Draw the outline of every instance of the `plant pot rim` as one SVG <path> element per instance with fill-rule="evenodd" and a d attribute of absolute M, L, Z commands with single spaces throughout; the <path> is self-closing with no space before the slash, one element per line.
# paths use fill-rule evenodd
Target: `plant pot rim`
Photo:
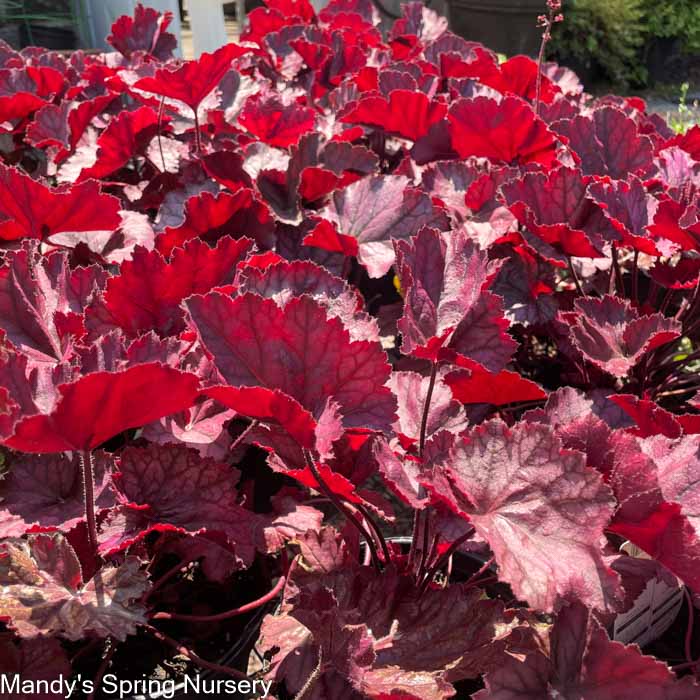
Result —
<path fill-rule="evenodd" d="M 278 607 L 278 601 L 274 600 L 256 610 L 254 615 L 244 628 L 241 634 L 228 650 L 215 660 L 217 664 L 225 665 L 238 656 L 242 648 L 250 642 L 259 631 L 264 617 L 274 608 Z M 125 700 L 160 700 L 166 696 L 164 691 L 147 694 L 138 694 L 125 697 Z M 168 691 L 169 697 L 178 698 L 185 697 L 185 680 L 176 683 L 174 689 L 174 695 L 170 696 Z M 226 677 L 203 668 L 199 674 L 208 681 Z M 186 677 L 190 678 L 194 675 L 187 672 Z"/>

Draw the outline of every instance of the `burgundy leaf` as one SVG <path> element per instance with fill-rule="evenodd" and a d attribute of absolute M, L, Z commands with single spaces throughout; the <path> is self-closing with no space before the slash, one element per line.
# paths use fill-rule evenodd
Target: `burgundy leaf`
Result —
<path fill-rule="evenodd" d="M 700 590 L 700 579 L 696 564 L 700 551 L 700 521 L 697 516 L 700 493 L 698 475 L 700 471 L 700 437 L 696 435 L 688 436 L 675 440 L 660 435 L 641 440 L 626 436 L 619 436 L 611 482 L 620 505 L 610 529 L 629 539 L 668 568 L 695 591 Z"/>
<path fill-rule="evenodd" d="M 398 420 L 393 427 L 400 436 L 405 447 L 419 440 L 425 405 L 430 384 L 430 379 L 413 372 L 400 372 L 394 371 L 389 384 L 398 400 Z M 425 432 L 427 438 L 442 430 L 458 433 L 466 428 L 467 422 L 463 409 L 452 397 L 452 393 L 441 377 L 437 377 L 433 387 Z"/>
<path fill-rule="evenodd" d="M 43 531 L 60 530 L 66 533 L 85 519 L 85 509 L 81 468 L 78 455 L 57 454 L 53 455 L 29 455 L 17 453 L 13 458 L 9 472 L 0 483 L 0 537 L 19 537 L 30 531 Z M 113 461 L 105 452 L 94 452 L 95 503 L 98 509 L 108 508 L 114 504 L 114 496 L 109 486 Z"/>
<path fill-rule="evenodd" d="M 654 219 L 658 204 L 657 200 L 652 196 L 648 195 L 641 181 L 635 177 L 629 177 L 627 181 L 614 181 L 610 183 L 596 182 L 589 185 L 589 194 L 602 209 L 605 216 L 620 235 L 624 244 L 642 252 L 653 255 L 659 255 L 656 246 L 648 239 L 647 230 Z"/>
<path fill-rule="evenodd" d="M 402 337 L 402 351 L 430 359 L 450 359 L 457 354 L 469 357 L 497 371 L 503 368 L 515 348 L 515 342 L 505 333 L 508 323 L 502 317 L 498 299 L 485 290 L 498 269 L 496 264 L 489 262 L 486 254 L 461 232 L 446 234 L 425 227 L 411 242 L 396 242 L 397 270 L 405 300 L 404 314 L 398 324 Z M 490 348 L 488 355 L 480 352 L 479 347 L 487 337 Z"/>
<path fill-rule="evenodd" d="M 325 308 L 306 295 L 290 300 L 282 309 L 272 300 L 248 293 L 234 299 L 214 292 L 204 296 L 193 296 L 185 303 L 200 337 L 226 381 L 233 386 L 261 386 L 279 390 L 294 398 L 317 419 L 330 399 L 339 405 L 345 427 L 363 427 L 389 431 L 394 419 L 395 401 L 389 389 L 384 385 L 389 376 L 389 367 L 378 343 L 366 341 L 351 341 L 349 333 L 338 318 L 329 318 Z M 315 342 L 310 345 L 306 341 L 312 334 Z"/>
<path fill-rule="evenodd" d="M 593 700 L 636 700 L 642 697 L 651 700 L 690 700 L 698 694 L 698 686 L 687 678 L 679 682 L 669 667 L 652 657 L 643 655 L 637 645 L 627 646 L 609 639 L 605 632 L 582 605 L 576 604 L 561 611 L 549 635 L 548 644 L 523 658 L 510 657 L 502 668 L 488 674 L 485 679 L 486 688 L 475 695 L 475 700 L 533 700 L 546 697 L 560 697 Z"/>
<path fill-rule="evenodd" d="M 43 257 L 36 246 L 26 244 L 18 250 L 8 253 L 5 265 L 0 268 L 0 328 L 4 331 L 6 340 L 35 362 L 57 363 L 69 358 L 74 340 L 68 329 L 72 328 L 78 331 L 75 335 L 82 335 L 82 314 L 85 306 L 104 283 L 106 275 L 99 267 L 69 269 L 67 256 L 57 251 Z M 75 326 L 70 321 L 78 322 Z"/>
<path fill-rule="evenodd" d="M 617 237 L 604 218 L 602 210 L 587 195 L 587 187 L 591 178 L 584 177 L 580 171 L 571 168 L 561 167 L 548 173 L 528 173 L 521 179 L 506 183 L 501 190 L 510 210 L 527 229 L 567 255 L 579 257 L 602 257 L 601 251 L 605 238 Z"/>
<path fill-rule="evenodd" d="M 625 377 L 645 354 L 677 338 L 681 331 L 680 323 L 656 313 L 641 317 L 628 301 L 608 295 L 599 299 L 589 298 L 575 300 L 576 313 L 562 315 L 570 323 L 569 330 L 572 341 L 585 358 L 600 368 L 616 377 Z"/>
<path fill-rule="evenodd" d="M 448 223 L 446 215 L 434 205 L 425 193 L 409 187 L 407 178 L 400 176 L 376 176 L 359 181 L 334 194 L 332 202 L 324 214 L 338 227 L 339 233 L 356 238 L 359 246 L 358 259 L 367 269 L 371 277 L 382 277 L 395 261 L 391 239 L 407 239 L 417 234 L 424 225 L 446 230 Z"/>
<path fill-rule="evenodd" d="M 496 419 L 465 433 L 456 443 L 446 463 L 437 468 L 449 481 L 426 482 L 426 486 L 458 513 L 471 522 L 479 535 L 487 541 L 494 553 L 500 576 L 511 585 L 516 595 L 538 609 L 552 611 L 565 600 L 580 600 L 593 607 L 603 610 L 614 610 L 619 593 L 617 578 L 604 562 L 600 542 L 613 512 L 614 502 L 610 489 L 603 484 L 600 474 L 586 467 L 582 453 L 564 450 L 560 441 L 549 427 L 525 423 L 517 424 L 511 429 Z"/>
<path fill-rule="evenodd" d="M 148 581 L 137 558 L 129 557 L 118 567 L 106 566 L 91 580 L 83 584 L 79 562 L 73 549 L 62 535 L 36 535 L 26 541 L 6 542 L 0 545 L 0 582 L 5 593 L 0 601 L 0 616 L 9 620 L 11 625 L 21 636 L 32 638 L 42 635 L 55 634 L 75 641 L 83 639 L 87 632 L 102 638 L 110 636 L 122 641 L 129 635 L 134 634 L 140 624 L 145 623 L 145 610 L 138 601 L 148 588 Z"/>
<path fill-rule="evenodd" d="M 569 145 L 581 161 L 581 168 L 585 175 L 608 175 L 615 179 L 626 179 L 629 174 L 645 175 L 651 170 L 653 154 L 652 142 L 648 137 L 640 134 L 637 125 L 618 108 L 607 106 L 595 110 L 590 118 L 585 116 L 578 116 L 573 119 L 556 122 L 552 127 L 555 131 L 568 139 Z"/>
<path fill-rule="evenodd" d="M 12 683 L 15 677 L 25 684 L 24 688 L 30 692 L 32 696 L 38 700 L 64 700 L 64 692 L 33 692 L 34 688 L 41 687 L 36 684 L 42 681 L 50 683 L 63 676 L 67 678 L 71 675 L 72 671 L 68 658 L 58 640 L 51 638 L 37 637 L 32 639 L 23 639 L 17 645 L 10 640 L 0 641 L 0 673 Z M 23 700 L 26 696 L 23 690 L 17 693 L 11 692 L 3 694 L 6 700 Z"/>
<path fill-rule="evenodd" d="M 247 267 L 242 269 L 237 279 L 240 293 L 253 292 L 267 298 L 272 298 L 281 307 L 294 298 L 303 294 L 309 295 L 326 308 L 330 317 L 338 317 L 350 333 L 352 340 L 378 340 L 378 332 L 375 321 L 362 310 L 362 301 L 349 285 L 323 268 L 310 261 L 278 262 L 263 269 Z"/>

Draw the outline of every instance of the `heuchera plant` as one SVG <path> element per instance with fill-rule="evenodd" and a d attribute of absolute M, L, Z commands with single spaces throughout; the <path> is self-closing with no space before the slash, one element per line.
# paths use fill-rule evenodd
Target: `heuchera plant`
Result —
<path fill-rule="evenodd" d="M 679 137 L 638 98 L 588 96 L 571 70 L 518 55 L 501 63 L 490 49 L 450 34 L 445 21 L 419 3 L 409 4 L 384 38 L 371 0 L 334 0 L 318 15 L 306 0 L 270 0 L 252 13 L 240 41 L 193 61 L 175 60 L 168 16 L 142 8 L 112 26 L 113 54 L 69 56 L 0 44 L 0 428 L 4 471 L 0 493 L 0 668 L 33 680 L 59 674 L 147 673 L 177 653 L 217 674 L 271 680 L 276 698 L 476 699 L 697 700 L 700 646 L 692 608 L 700 581 L 700 126 Z M 612 625 L 652 580 L 684 585 L 687 603 L 670 643 L 645 650 L 612 639 Z M 249 667 L 246 655 L 254 643 L 260 662 Z M 245 637 L 232 657 L 224 641 Z M 558 3 L 550 2 L 549 33 Z"/>

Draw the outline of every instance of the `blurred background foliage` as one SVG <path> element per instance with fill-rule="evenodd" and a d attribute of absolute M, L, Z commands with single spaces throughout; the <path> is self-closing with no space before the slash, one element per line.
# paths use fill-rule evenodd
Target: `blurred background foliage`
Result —
<path fill-rule="evenodd" d="M 645 87 L 654 82 L 680 83 L 684 80 L 694 81 L 694 73 L 700 65 L 700 0 L 564 0 L 565 21 L 554 29 L 551 47 L 556 59 L 571 66 L 590 82 L 607 81 L 617 87 Z"/>

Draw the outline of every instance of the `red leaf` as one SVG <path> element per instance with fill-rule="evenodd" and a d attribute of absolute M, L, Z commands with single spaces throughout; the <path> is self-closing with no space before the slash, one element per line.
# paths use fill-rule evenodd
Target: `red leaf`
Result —
<path fill-rule="evenodd" d="M 556 137 L 535 114 L 528 104 L 517 98 L 507 97 L 500 102 L 484 97 L 469 100 L 460 99 L 452 103 L 448 112 L 449 130 L 453 146 L 461 158 L 473 156 L 485 157 L 497 162 L 516 164 L 538 163 L 546 167 L 553 167 L 556 162 Z"/>
<path fill-rule="evenodd" d="M 670 438 L 679 438 L 683 432 L 681 426 L 674 415 L 657 405 L 654 401 L 642 399 L 630 394 L 611 395 L 610 400 L 623 409 L 634 421 L 638 428 L 629 431 L 638 436 L 644 438 L 656 435 L 664 435 Z"/>
<path fill-rule="evenodd" d="M 206 155 L 201 158 L 202 166 L 207 174 L 231 192 L 235 192 L 242 188 L 248 188 L 252 187 L 252 180 L 248 174 L 244 169 L 244 162 L 243 158 L 239 153 L 232 151 L 218 151 Z"/>
<path fill-rule="evenodd" d="M 274 300 L 281 307 L 294 298 L 303 294 L 313 297 L 316 302 L 325 307 L 329 316 L 339 318 L 349 332 L 352 340 L 379 340 L 379 334 L 375 320 L 364 311 L 362 301 L 356 290 L 339 278 L 332 275 L 325 269 L 310 261 L 299 261 L 274 263 L 264 269 L 244 267 L 237 279 L 240 293 L 252 292 Z"/>
<path fill-rule="evenodd" d="M 442 120 L 447 112 L 447 106 L 441 102 L 433 102 L 423 93 L 400 89 L 390 91 L 388 98 L 379 95 L 362 97 L 352 109 L 341 117 L 341 121 L 352 124 L 356 123 L 381 127 L 386 131 L 414 141 L 425 135 L 433 124 Z"/>
<path fill-rule="evenodd" d="M 414 372 L 404 372 L 394 371 L 391 376 L 390 385 L 398 400 L 398 420 L 394 427 L 396 432 L 400 434 L 405 447 L 419 441 L 426 397 L 430 383 L 429 377 L 422 376 Z M 451 390 L 445 383 L 442 377 L 437 377 L 433 387 L 425 434 L 427 438 L 445 429 L 456 434 L 467 427 L 467 421 L 464 411 L 458 402 L 454 400 Z"/>
<path fill-rule="evenodd" d="M 299 403 L 279 390 L 272 390 L 260 387 L 247 387 L 213 386 L 204 390 L 205 394 L 244 416 L 264 422 L 278 425 L 299 443 L 302 448 L 311 449 L 315 446 L 315 436 L 316 422 L 310 413 L 301 407 Z"/>
<path fill-rule="evenodd" d="M 577 604 L 562 610 L 549 633 L 549 639 L 541 642 L 538 647 L 525 657 L 514 655 L 507 657 L 502 667 L 489 673 L 484 680 L 487 687 L 474 695 L 475 700 L 514 700 L 518 698 L 532 698 L 557 697 L 593 700 L 691 700 L 696 697 L 699 689 L 696 683 L 688 678 L 679 681 L 667 665 L 650 656 L 643 655 L 637 645 L 627 646 L 609 639 L 606 633 L 582 605 Z"/>
<path fill-rule="evenodd" d="M 58 640 L 53 638 L 37 637 L 33 639 L 22 639 L 18 645 L 9 639 L 0 642 L 0 673 L 3 677 L 11 679 L 15 677 L 21 678 L 23 682 L 31 683 L 33 688 L 41 688 L 40 683 L 50 683 L 61 677 L 69 678 L 73 672 L 67 656 Z M 65 696 L 63 691 L 55 692 L 49 690 L 45 692 L 33 692 L 31 696 L 37 700 L 64 700 Z M 4 693 L 5 700 L 25 700 L 26 696 L 24 691 L 17 692 Z"/>
<path fill-rule="evenodd" d="M 195 375 L 182 372 L 158 363 L 149 363 L 133 366 L 120 372 L 95 372 L 58 387 L 60 398 L 50 413 L 27 416 L 18 422 L 13 436 L 2 443 L 10 447 L 27 452 L 56 452 L 92 449 L 126 429 L 138 427 L 164 416 L 185 409 L 192 405 L 197 394 L 199 380 Z"/>
<path fill-rule="evenodd" d="M 602 249 L 605 240 L 618 236 L 606 220 L 601 209 L 587 195 L 587 187 L 591 178 L 584 177 L 581 172 L 572 168 L 561 167 L 547 173 L 527 173 L 523 178 L 503 184 L 502 191 L 507 206 L 522 225 L 547 243 L 561 250 L 566 255 L 578 257 L 603 257 Z"/>
<path fill-rule="evenodd" d="M 167 67 L 159 68 L 153 77 L 142 78 L 134 84 L 134 88 L 182 101 L 195 112 L 203 99 L 217 87 L 225 75 L 231 68 L 232 61 L 248 52 L 248 49 L 233 43 L 229 43 L 212 53 L 204 53 L 196 60 L 185 61 L 178 67 L 173 69 Z"/>
<path fill-rule="evenodd" d="M 540 400 L 546 398 L 546 394 L 541 387 L 534 382 L 524 378 L 515 372 L 504 370 L 497 373 L 492 373 L 482 367 L 475 365 L 468 371 L 456 371 L 446 376 L 445 381 L 451 389 L 455 399 L 466 404 L 486 403 L 498 406 L 515 403 Z"/>
<path fill-rule="evenodd" d="M 124 111 L 114 118 L 100 136 L 97 142 L 98 147 L 96 162 L 91 166 L 80 171 L 79 182 L 91 178 L 100 179 L 112 174 L 127 164 L 140 148 L 145 146 L 155 134 L 158 123 L 158 114 L 152 108 L 144 106 L 133 112 Z"/>
<path fill-rule="evenodd" d="M 182 300 L 191 295 L 205 293 L 214 288 L 232 284 L 237 265 L 250 253 L 253 244 L 249 239 L 224 237 L 212 249 L 200 239 L 192 239 L 182 248 L 176 248 L 168 262 L 157 250 L 149 251 L 137 246 L 131 260 L 122 262 L 118 274 L 108 280 L 104 294 L 86 309 L 86 325 L 94 337 L 119 327 L 130 338 L 152 330 L 163 336 L 176 335 L 184 330 L 183 312 L 180 306 Z"/>
<path fill-rule="evenodd" d="M 245 510 L 238 503 L 238 493 L 235 487 L 240 473 L 225 464 L 211 459 L 202 459 L 197 452 L 180 445 L 150 445 L 144 448 L 128 447 L 122 452 L 114 479 L 114 486 L 121 506 L 106 524 L 101 539 L 100 550 L 105 553 L 118 551 L 146 536 L 149 532 L 170 530 L 194 534 L 210 531 L 222 532 L 235 545 L 238 558 L 249 564 L 255 551 L 254 513 Z"/>
<path fill-rule="evenodd" d="M 343 177 L 337 176 L 334 172 L 317 166 L 313 166 L 302 169 L 299 185 L 299 193 L 303 199 L 309 202 L 315 202 L 324 198 L 332 192 L 361 178 L 362 176 L 349 173 Z"/>
<path fill-rule="evenodd" d="M 21 249 L 7 254 L 6 263 L 0 270 L 0 328 L 4 331 L 6 340 L 34 362 L 58 363 L 69 359 L 76 339 L 64 329 L 69 319 L 81 317 L 85 307 L 103 284 L 106 276 L 103 270 L 96 266 L 70 271 L 66 254 L 55 252 L 43 257 L 36 246 L 26 243 Z M 81 336 L 83 331 L 81 322 L 79 326 Z"/>
<path fill-rule="evenodd" d="M 248 98 L 239 117 L 239 123 L 258 139 L 272 146 L 283 148 L 287 148 L 297 143 L 302 135 L 313 131 L 315 122 L 315 111 L 295 103 L 284 105 L 278 97 L 263 99 L 259 94 Z"/>
<path fill-rule="evenodd" d="M 177 45 L 177 40 L 174 35 L 166 31 L 172 20 L 172 12 L 160 13 L 149 7 L 138 4 L 135 8 L 134 18 L 125 15 L 118 18 L 111 27 L 111 33 L 107 39 L 109 43 L 128 59 L 136 52 L 145 52 L 160 61 L 166 61 L 172 58 L 173 52 Z"/>
<path fill-rule="evenodd" d="M 224 409 L 212 399 L 196 404 L 189 409 L 160 419 L 144 427 L 142 437 L 150 442 L 164 444 L 181 442 L 186 446 L 197 450 L 202 457 L 209 457 L 220 460 L 226 458 L 233 438 L 227 429 L 227 422 L 236 415 L 234 411 Z"/>
<path fill-rule="evenodd" d="M 665 566 L 695 591 L 700 591 L 700 574 L 696 562 L 700 554 L 700 523 L 697 516 L 697 505 L 700 498 L 697 475 L 700 468 L 700 436 L 692 435 L 673 440 L 662 435 L 641 439 L 618 435 L 615 463 L 610 480 L 620 505 L 610 529 L 633 542 Z"/>
<path fill-rule="evenodd" d="M 678 134 L 664 144 L 664 149 L 674 146 L 677 146 L 690 155 L 693 160 L 700 162 L 700 125 L 694 125 L 682 134 Z"/>
<path fill-rule="evenodd" d="M 61 232 L 86 232 L 113 231 L 119 227 L 121 220 L 119 214 L 120 204 L 117 198 L 101 193 L 97 182 L 91 181 L 74 186 L 70 190 L 52 189 L 29 177 L 17 169 L 0 165 L 0 240 L 14 240 L 26 237 L 44 239 Z"/>
<path fill-rule="evenodd" d="M 658 207 L 653 215 L 653 222 L 648 227 L 648 231 L 657 238 L 665 238 L 677 244 L 685 251 L 698 251 L 700 247 L 700 212 L 695 205 L 687 206 L 683 203 L 670 199 L 664 199 L 658 203 Z"/>
<path fill-rule="evenodd" d="M 516 348 L 515 341 L 505 332 L 509 325 L 503 317 L 500 300 L 486 290 L 497 269 L 497 265 L 488 262 L 488 257 L 462 232 L 441 233 L 433 229 L 423 228 L 411 242 L 400 241 L 395 244 L 397 261 L 396 268 L 405 300 L 404 313 L 398 324 L 402 337 L 402 352 L 427 359 L 454 361 L 460 356 L 476 361 L 496 372 L 504 368 Z"/>
<path fill-rule="evenodd" d="M 348 257 L 354 257 L 358 255 L 359 249 L 357 239 L 351 236 L 338 233 L 335 227 L 330 222 L 325 219 L 321 219 L 311 232 L 302 240 L 304 245 L 317 247 L 327 251 L 340 253 Z"/>
<path fill-rule="evenodd" d="M 185 221 L 178 227 L 168 227 L 156 239 L 156 247 L 163 255 L 170 256 L 175 248 L 194 238 L 200 237 L 209 242 L 215 242 L 223 236 L 231 235 L 235 238 L 246 236 L 252 237 L 261 244 L 267 241 L 273 225 L 271 214 L 266 206 L 257 200 L 250 189 L 241 189 L 232 194 L 222 192 L 215 196 L 207 191 L 188 199 L 185 206 Z"/>
<path fill-rule="evenodd" d="M 277 550 L 280 543 L 309 528 L 320 527 L 321 514 L 313 508 L 299 505 L 286 499 L 276 504 L 277 512 L 269 514 L 257 514 L 241 507 L 235 485 L 239 475 L 237 471 L 222 463 L 199 457 L 196 451 L 174 445 L 152 445 L 145 448 L 130 447 L 122 452 L 118 473 L 113 480 L 122 506 L 106 524 L 101 539 L 101 552 L 115 552 L 125 548 L 154 531 L 171 531 L 213 536 L 221 532 L 233 548 L 237 559 L 244 567 L 251 564 L 257 548 L 264 552 Z"/>
<path fill-rule="evenodd" d="M 647 193 L 641 180 L 631 175 L 626 181 L 615 181 L 608 183 L 599 182 L 593 183 L 589 186 L 589 193 L 592 198 L 602 209 L 605 216 L 622 238 L 622 244 L 651 255 L 659 255 L 658 250 L 647 234 L 647 229 L 653 220 L 658 204 L 657 200 Z"/>
<path fill-rule="evenodd" d="M 463 434 L 457 441 L 444 465 L 435 468 L 449 480 L 426 481 L 426 486 L 475 527 L 477 533 L 487 541 L 494 553 L 500 577 L 511 585 L 516 596 L 538 609 L 551 611 L 566 600 L 579 600 L 601 610 L 614 610 L 620 591 L 616 575 L 605 565 L 600 547 L 604 529 L 613 515 L 614 501 L 611 491 L 603 484 L 601 475 L 586 466 L 582 453 L 563 450 L 561 443 L 548 426 L 520 423 L 509 429 L 501 421 L 491 421 Z"/>

